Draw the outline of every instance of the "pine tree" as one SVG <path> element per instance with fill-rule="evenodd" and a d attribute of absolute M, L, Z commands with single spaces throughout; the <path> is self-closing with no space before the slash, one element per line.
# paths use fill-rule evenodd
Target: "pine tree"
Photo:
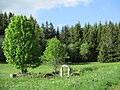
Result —
<path fill-rule="evenodd" d="M 62 29 L 60 37 L 60 41 L 65 44 L 68 45 L 70 42 L 70 37 L 69 30 L 69 26 L 68 25 L 64 25 L 66 26 L 62 27 Z"/>
<path fill-rule="evenodd" d="M 49 34 L 49 38 L 52 38 L 56 36 L 56 32 L 52 23 L 50 23 Z"/>
<path fill-rule="evenodd" d="M 48 21 L 46 21 L 45 30 L 44 31 L 46 40 L 47 39 L 49 39 L 49 32 L 50 34 L 49 30 L 49 26 Z"/>
<path fill-rule="evenodd" d="M 8 23 L 10 23 L 10 18 L 14 16 L 14 14 L 10 12 L 9 11 L 8 18 Z"/>
<path fill-rule="evenodd" d="M 59 27 L 57 27 L 56 36 L 59 41 L 60 37 Z"/>
<path fill-rule="evenodd" d="M 89 48 L 87 48 L 88 49 L 89 54 L 86 54 L 86 56 L 83 59 L 85 59 L 86 61 L 92 61 L 92 59 L 93 59 L 91 55 L 92 55 L 92 40 L 91 39 L 92 39 L 92 30 L 93 30 L 93 27 L 89 23 L 88 24 L 85 24 L 85 26 L 83 27 L 83 40 L 82 40 L 82 43 L 80 48 L 82 48 L 82 45 L 84 46 L 84 43 L 87 46 L 88 44 Z M 80 50 L 81 50 L 81 49 Z M 84 49 L 83 49 L 84 50 Z M 84 60 L 83 61 L 84 61 Z"/>
<path fill-rule="evenodd" d="M 103 32 L 104 36 L 103 35 L 101 39 L 101 43 L 98 59 L 98 61 L 103 62 L 111 62 L 120 61 L 120 57 L 119 56 L 120 54 L 118 48 L 119 50 L 119 38 L 118 40 L 119 36 L 119 33 L 117 25 L 115 25 L 110 21 L 107 25 L 107 22 L 105 26 L 105 31 Z"/>
<path fill-rule="evenodd" d="M 79 55 L 80 49 L 79 48 L 81 44 L 82 36 L 82 31 L 80 23 L 78 21 L 78 23 L 74 25 L 76 26 L 71 26 L 69 30 L 69 33 L 70 37 L 69 35 L 70 41 L 68 47 L 68 55 L 70 56 L 69 61 L 74 62 L 79 62 L 80 60 L 80 53 Z"/>
<path fill-rule="evenodd" d="M 75 31 L 74 26 L 71 26 L 69 30 L 70 39 L 70 43 L 73 44 L 77 41 L 74 39 L 76 39 L 75 35 Z"/>
<path fill-rule="evenodd" d="M 4 31 L 7 27 L 10 21 L 10 18 L 14 16 L 14 13 L 13 15 L 10 11 L 8 16 L 6 12 L 4 13 L 3 14 L 1 10 L 0 15 L 0 35 L 4 35 Z"/>
<path fill-rule="evenodd" d="M 3 35 L 3 14 L 1 10 L 0 15 L 0 35 Z"/>
<path fill-rule="evenodd" d="M 45 51 L 47 40 L 46 42 L 45 34 L 42 27 L 41 29 L 37 23 L 36 28 L 39 39 L 39 44 L 41 52 L 41 54 L 42 56 L 44 51 Z"/>
<path fill-rule="evenodd" d="M 107 52 L 108 50 L 106 40 L 109 39 L 105 36 L 107 36 L 106 26 L 107 28 L 107 21 L 106 23 L 103 27 L 102 25 L 101 36 L 99 44 L 99 50 L 98 61 L 101 62 L 107 62 L 107 58 L 108 54 Z"/>
<path fill-rule="evenodd" d="M 8 22 L 8 16 L 6 12 L 5 12 L 3 16 L 3 34 L 4 36 L 4 31 L 7 27 L 9 23 Z"/>
<path fill-rule="evenodd" d="M 74 35 L 75 42 L 77 42 L 82 39 L 82 29 L 80 23 L 79 21 L 75 26 L 74 32 L 75 30 L 75 37 Z"/>
<path fill-rule="evenodd" d="M 69 57 L 70 57 L 69 60 L 66 61 L 75 62 L 73 63 L 77 62 L 80 62 L 81 58 L 79 52 L 80 52 L 79 48 L 80 44 L 79 42 L 75 42 L 74 44 L 72 43 L 68 45 L 67 49 Z"/>

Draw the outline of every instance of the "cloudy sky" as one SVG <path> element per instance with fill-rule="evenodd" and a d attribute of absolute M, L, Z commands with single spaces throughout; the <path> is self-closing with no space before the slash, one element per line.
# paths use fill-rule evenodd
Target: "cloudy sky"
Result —
<path fill-rule="evenodd" d="M 120 0 L 0 0 L 0 10 L 4 11 L 9 12 L 9 11 L 14 13 L 17 15 L 25 15 L 29 16 L 31 14 L 36 18 L 40 25 L 43 22 L 47 21 L 51 22 L 56 26 L 61 26 L 66 24 L 71 25 L 73 25 L 79 21 L 80 21 L 81 25 L 83 25 L 87 22 L 89 22 L 92 24 L 100 21 L 105 22 L 107 19 L 108 21 L 110 20 L 114 22 L 119 22 L 120 20 Z"/>

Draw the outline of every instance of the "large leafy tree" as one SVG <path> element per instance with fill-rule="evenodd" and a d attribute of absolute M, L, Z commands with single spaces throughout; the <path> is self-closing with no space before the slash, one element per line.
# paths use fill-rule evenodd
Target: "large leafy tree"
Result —
<path fill-rule="evenodd" d="M 34 68 L 39 66 L 41 62 L 40 58 L 39 60 L 40 54 L 40 50 L 39 39 L 38 35 L 37 30 L 36 31 L 34 27 L 33 27 L 30 19 L 26 19 L 28 18 L 25 16 L 16 16 L 12 17 L 9 26 L 8 24 L 8 28 L 5 29 L 5 36 L 4 41 L 2 45 L 3 45 L 3 50 L 5 57 L 6 55 L 7 61 L 8 63 L 12 64 L 18 68 L 21 69 L 22 73 L 26 73 L 27 72 L 27 68 L 30 67 Z"/>
<path fill-rule="evenodd" d="M 48 41 L 47 46 L 44 52 L 44 56 L 43 54 L 42 59 L 49 61 L 50 61 L 50 62 L 52 65 L 56 73 L 58 67 L 60 63 L 64 62 L 64 59 L 68 57 L 67 54 L 66 49 L 65 51 L 65 47 L 57 38 L 53 38 L 49 40 Z"/>

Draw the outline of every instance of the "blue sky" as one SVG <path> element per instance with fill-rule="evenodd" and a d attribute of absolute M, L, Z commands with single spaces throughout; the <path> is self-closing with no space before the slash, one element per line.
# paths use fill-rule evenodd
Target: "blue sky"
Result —
<path fill-rule="evenodd" d="M 93 24 L 100 21 L 104 23 L 107 19 L 108 22 L 110 20 L 114 22 L 120 22 L 120 0 L 18 0 L 1 0 L 0 3 L 0 8 L 4 13 L 4 11 L 9 12 L 9 11 L 13 12 L 18 15 L 21 14 L 29 16 L 31 14 L 36 18 L 40 25 L 43 21 L 45 24 L 45 21 L 52 22 L 55 26 L 59 26 L 61 27 L 63 25 L 73 25 L 79 21 L 83 27 L 85 23 L 89 22 L 92 24 Z"/>
<path fill-rule="evenodd" d="M 41 21 L 38 22 L 43 22 L 47 20 L 53 22 L 55 24 L 60 26 L 61 25 L 67 24 L 69 25 L 73 25 L 79 21 L 82 25 L 82 26 L 87 22 L 91 22 L 89 23 L 94 24 L 96 22 L 102 21 L 104 23 L 107 19 L 108 21 L 110 20 L 114 22 L 119 22 L 120 20 L 120 0 L 94 0 L 94 1 L 90 3 L 90 4 L 86 6 L 82 5 L 78 5 L 73 7 L 63 7 L 63 6 L 51 9 L 52 10 L 45 10 L 41 11 L 41 14 L 40 12 L 39 17 Z"/>

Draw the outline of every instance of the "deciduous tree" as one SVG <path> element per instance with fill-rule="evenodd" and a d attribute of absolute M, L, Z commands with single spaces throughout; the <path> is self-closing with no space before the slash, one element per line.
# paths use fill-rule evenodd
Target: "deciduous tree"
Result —
<path fill-rule="evenodd" d="M 10 24 L 9 24 L 8 28 L 5 29 L 5 36 L 4 41 L 2 45 L 3 45 L 3 50 L 5 57 L 6 55 L 7 61 L 8 63 L 12 64 L 18 68 L 21 69 L 22 73 L 26 73 L 27 72 L 27 68 L 29 67 L 34 68 L 39 66 L 41 62 L 40 58 L 39 60 L 40 54 L 40 48 L 38 35 L 34 27 L 33 27 L 30 19 L 26 19 L 28 18 L 25 16 L 14 16 L 16 17 L 12 17 L 11 20 Z"/>
<path fill-rule="evenodd" d="M 56 73 L 58 67 L 62 61 L 63 63 L 64 61 L 64 59 L 68 57 L 67 54 L 66 49 L 65 51 L 65 47 L 57 38 L 53 38 L 49 40 L 48 41 L 47 46 L 44 52 L 44 56 L 43 54 L 42 59 L 49 61 L 50 61 L 50 62 L 52 65 Z"/>

